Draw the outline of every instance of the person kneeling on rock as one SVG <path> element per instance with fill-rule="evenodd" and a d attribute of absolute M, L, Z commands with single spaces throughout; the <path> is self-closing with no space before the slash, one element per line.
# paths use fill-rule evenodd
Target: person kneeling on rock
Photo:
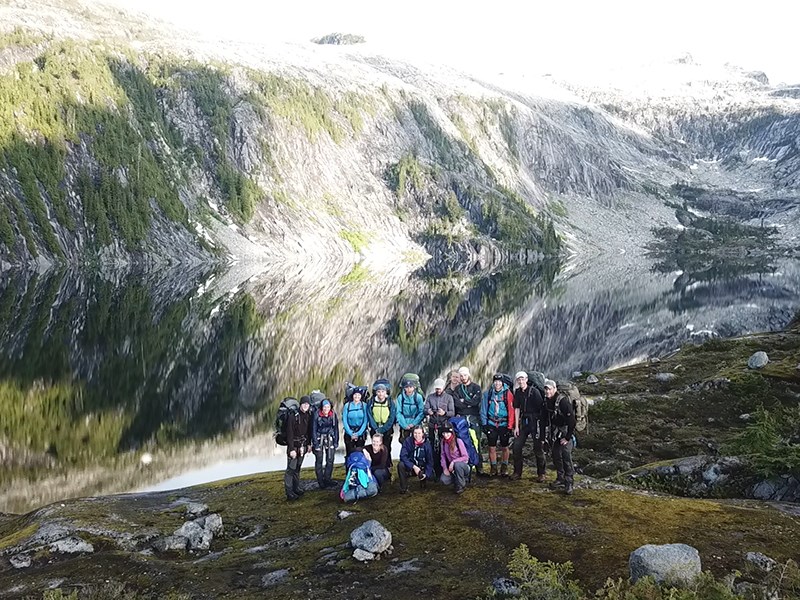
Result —
<path fill-rule="evenodd" d="M 383 443 L 383 439 L 384 435 L 376 432 L 372 436 L 371 441 L 371 445 L 365 447 L 363 451 L 370 463 L 370 469 L 375 477 L 379 488 L 391 480 L 391 474 L 392 462 L 389 449 Z"/>
<path fill-rule="evenodd" d="M 405 439 L 401 445 L 400 460 L 397 469 L 401 493 L 406 493 L 408 489 L 408 478 L 413 475 L 420 479 L 420 485 L 424 490 L 427 480 L 433 477 L 433 452 L 430 442 L 425 437 L 424 429 L 420 424 L 414 427 L 412 436 Z"/>
<path fill-rule="evenodd" d="M 465 489 L 470 472 L 469 457 L 464 442 L 455 435 L 451 425 L 446 425 L 441 430 L 442 438 L 441 458 L 442 474 L 440 480 L 442 484 L 447 485 L 453 484 L 455 489 L 455 494 L 461 494 Z"/>
<path fill-rule="evenodd" d="M 287 466 L 284 477 L 284 483 L 286 496 L 289 501 L 297 500 L 304 493 L 300 486 L 300 472 L 305 455 L 311 451 L 312 429 L 312 416 L 310 412 L 310 396 L 302 396 L 300 400 L 300 407 L 298 413 L 290 413 L 287 422 L 286 438 L 287 442 Z"/>

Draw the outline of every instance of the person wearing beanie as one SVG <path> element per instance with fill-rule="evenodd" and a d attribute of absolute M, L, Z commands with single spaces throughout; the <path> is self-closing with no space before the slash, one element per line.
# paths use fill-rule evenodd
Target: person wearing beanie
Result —
<path fill-rule="evenodd" d="M 383 446 L 391 451 L 391 446 L 393 435 L 394 426 L 396 419 L 396 406 L 393 400 L 389 395 L 389 386 L 381 380 L 373 385 L 373 395 L 368 403 L 367 412 L 371 435 L 377 433 L 381 435 L 383 439 Z"/>
<path fill-rule="evenodd" d="M 433 467 L 437 477 L 441 474 L 440 456 L 441 444 L 441 439 L 440 430 L 445 424 L 449 424 L 449 419 L 455 415 L 453 398 L 444 390 L 446 383 L 443 379 L 437 378 L 433 383 L 434 391 L 427 398 L 425 402 L 425 410 L 428 420 L 428 426 L 429 430 L 428 437 L 432 444 L 434 455 L 434 463 Z"/>
<path fill-rule="evenodd" d="M 426 439 L 423 426 L 418 425 L 413 428 L 413 433 L 404 440 L 401 447 L 400 458 L 397 469 L 401 494 L 408 492 L 408 477 L 415 476 L 420 480 L 420 487 L 424 489 L 427 481 L 433 477 L 433 455 L 430 442 Z"/>
<path fill-rule="evenodd" d="M 339 432 L 338 417 L 332 409 L 332 405 L 329 399 L 325 398 L 321 403 L 320 409 L 316 412 L 312 421 L 312 444 L 315 457 L 315 472 L 318 484 L 321 489 L 337 487 L 337 485 L 332 479 L 334 464 L 335 452 L 339 444 Z"/>
<path fill-rule="evenodd" d="M 425 415 L 424 408 L 424 399 L 421 393 L 418 393 L 416 383 L 412 380 L 408 379 L 401 382 L 401 390 L 396 399 L 396 418 L 399 429 L 399 439 L 401 443 L 407 438 L 411 436 L 414 427 L 420 425 Z"/>
<path fill-rule="evenodd" d="M 523 471 L 523 450 L 528 437 L 532 437 L 537 471 L 537 481 L 543 483 L 546 479 L 546 466 L 544 448 L 549 420 L 548 415 L 542 395 L 536 387 L 528 384 L 529 377 L 525 371 L 521 371 L 516 374 L 515 383 L 518 387 L 514 390 L 514 432 L 515 438 L 513 448 L 514 474 L 510 477 L 515 480 L 521 479 Z"/>
<path fill-rule="evenodd" d="M 455 414 L 464 417 L 470 427 L 475 433 L 477 439 L 480 440 L 481 436 L 480 408 L 482 399 L 481 386 L 472 381 L 470 372 L 467 367 L 463 366 L 458 369 L 459 377 L 459 384 L 453 393 Z M 478 450 L 479 461 L 476 467 L 476 471 L 479 476 L 483 476 L 483 462 L 479 447 Z"/>
<path fill-rule="evenodd" d="M 310 412 L 310 396 L 302 396 L 300 400 L 300 407 L 298 412 L 290 412 L 288 417 L 286 437 L 287 441 L 287 466 L 284 477 L 284 484 L 287 500 L 292 501 L 299 499 L 304 493 L 300 486 L 300 472 L 305 455 L 311 451 L 312 431 L 312 420 Z"/>
<path fill-rule="evenodd" d="M 544 383 L 547 408 L 550 416 L 552 447 L 552 459 L 557 472 L 557 478 L 550 486 L 554 489 L 563 485 L 567 495 L 571 495 L 573 491 L 574 468 L 571 455 L 573 448 L 573 437 L 576 425 L 576 417 L 572 401 L 566 394 L 559 392 L 555 381 L 548 379 Z"/>
<path fill-rule="evenodd" d="M 345 435 L 344 443 L 345 441 L 346 456 L 349 456 L 353 451 L 362 449 L 365 444 L 367 427 L 369 423 L 366 404 L 363 400 L 366 395 L 367 387 L 356 387 L 350 386 L 346 396 L 347 401 L 344 405 L 342 412 L 342 424 Z"/>
<path fill-rule="evenodd" d="M 456 436 L 452 428 L 449 424 L 442 427 L 441 432 L 442 436 L 440 466 L 442 470 L 440 481 L 443 485 L 453 484 L 455 489 L 455 494 L 462 494 L 466 486 L 470 471 L 469 459 L 466 447 L 463 441 Z"/>
<path fill-rule="evenodd" d="M 509 445 L 515 422 L 514 397 L 506 382 L 507 376 L 498 373 L 493 376 L 492 388 L 484 394 L 480 409 L 480 419 L 482 427 L 486 435 L 489 448 L 490 476 L 498 475 L 497 458 L 497 451 L 498 439 L 502 452 L 502 460 L 499 472 L 501 476 L 508 476 L 509 452 Z"/>

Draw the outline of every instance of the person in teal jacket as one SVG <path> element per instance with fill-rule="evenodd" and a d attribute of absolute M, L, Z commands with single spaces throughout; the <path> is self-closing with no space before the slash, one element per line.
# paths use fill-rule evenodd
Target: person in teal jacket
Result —
<path fill-rule="evenodd" d="M 342 412 L 342 423 L 345 435 L 345 442 L 346 456 L 348 456 L 355 450 L 360 450 L 364 447 L 367 427 L 369 423 L 367 405 L 361 400 L 366 396 L 367 388 L 363 387 L 352 386 L 348 384 L 347 391 L 345 397 L 346 402 L 343 407 Z"/>
<path fill-rule="evenodd" d="M 371 435 L 379 434 L 382 436 L 383 444 L 390 453 L 394 427 L 396 419 L 396 405 L 392 398 L 388 397 L 389 389 L 388 380 L 378 380 L 373 386 L 373 395 L 368 402 L 368 416 Z"/>
<path fill-rule="evenodd" d="M 400 431 L 400 439 L 401 443 L 412 434 L 413 430 L 416 426 L 420 425 L 424 417 L 424 399 L 421 393 L 417 391 L 416 384 L 410 380 L 401 381 L 402 389 L 396 400 L 396 418 Z"/>

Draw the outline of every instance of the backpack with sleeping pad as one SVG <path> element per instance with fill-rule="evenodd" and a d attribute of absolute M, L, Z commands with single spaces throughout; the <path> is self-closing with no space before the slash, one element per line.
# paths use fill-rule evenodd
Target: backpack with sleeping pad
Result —
<path fill-rule="evenodd" d="M 345 502 L 354 502 L 360 499 L 375 496 L 379 490 L 377 482 L 371 470 L 369 462 L 362 451 L 354 451 L 346 458 L 346 466 L 347 470 L 344 482 L 340 491 L 340 498 Z"/>
<path fill-rule="evenodd" d="M 287 446 L 287 437 L 286 433 L 288 420 L 290 413 L 298 414 L 299 410 L 299 402 L 294 397 L 286 397 L 281 401 L 275 421 L 274 426 L 274 435 L 276 443 L 283 446 Z"/>
<path fill-rule="evenodd" d="M 391 397 L 392 388 L 391 384 L 389 380 L 385 378 L 380 378 L 375 381 L 372 386 L 372 392 L 373 398 L 376 394 L 376 388 L 378 385 L 382 385 L 386 387 L 388 397 Z"/>
<path fill-rule="evenodd" d="M 589 407 L 588 402 L 580 393 L 577 386 L 570 381 L 559 381 L 557 384 L 557 392 L 563 394 L 569 398 L 572 404 L 576 419 L 576 432 L 584 432 L 588 427 L 588 413 Z"/>
<path fill-rule="evenodd" d="M 414 384 L 416 392 L 422 394 L 424 399 L 424 394 L 421 389 L 420 378 L 418 374 L 408 372 L 403 375 L 400 380 L 400 391 L 403 391 L 405 381 L 406 382 L 411 382 Z"/>

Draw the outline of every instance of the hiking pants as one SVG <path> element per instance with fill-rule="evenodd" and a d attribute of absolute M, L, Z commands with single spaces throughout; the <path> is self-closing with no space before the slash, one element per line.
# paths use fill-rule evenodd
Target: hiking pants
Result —
<path fill-rule="evenodd" d="M 450 475 L 441 474 L 440 482 L 445 485 L 454 484 L 455 490 L 457 491 L 465 487 L 470 474 L 470 467 L 468 463 L 463 461 L 454 463 L 454 468 Z"/>
<path fill-rule="evenodd" d="M 546 471 L 546 465 L 541 432 L 537 432 L 536 427 L 536 420 L 534 423 L 521 426 L 519 435 L 515 438 L 513 446 L 513 451 L 514 473 L 521 476 L 523 471 L 523 450 L 528 436 L 532 436 L 535 457 L 536 461 L 537 475 L 545 475 Z"/>
<path fill-rule="evenodd" d="M 567 444 L 563 445 L 559 441 L 555 441 L 552 450 L 552 459 L 557 472 L 557 478 L 569 484 L 573 484 L 574 474 L 574 469 L 571 455 L 573 448 L 573 442 L 570 440 Z"/>
<path fill-rule="evenodd" d="M 336 448 L 333 445 L 333 440 L 332 436 L 323 436 L 319 448 L 314 450 L 315 459 L 315 471 L 318 484 L 321 489 L 331 482 L 334 465 L 335 452 Z"/>
<path fill-rule="evenodd" d="M 349 456 L 352 452 L 356 450 L 360 450 L 364 447 L 365 443 L 366 435 L 366 431 L 355 441 L 352 440 L 351 436 L 345 434 L 345 444 L 346 456 Z"/>
<path fill-rule="evenodd" d="M 405 465 L 401 462 L 399 462 L 397 468 L 399 483 L 401 491 L 408 491 L 408 478 L 418 478 L 414 474 L 413 470 L 407 469 Z M 420 486 L 424 488 L 427 480 L 421 480 Z M 425 474 L 425 470 L 423 467 L 421 473 Z"/>
<path fill-rule="evenodd" d="M 300 482 L 300 472 L 305 456 L 305 447 L 295 448 L 296 454 L 296 458 L 291 458 L 287 452 L 287 466 L 284 477 L 284 484 L 286 496 L 289 497 L 298 495 L 301 491 Z"/>
<path fill-rule="evenodd" d="M 441 429 L 445 422 L 443 421 L 435 423 L 431 421 L 429 424 L 429 433 L 428 438 L 432 446 L 434 463 L 433 466 L 435 475 L 437 479 L 441 476 L 442 471 L 441 462 L 441 445 L 442 441 L 441 434 Z"/>
<path fill-rule="evenodd" d="M 379 488 L 382 488 L 384 484 L 391 481 L 391 473 L 389 469 L 377 469 L 372 472 L 375 477 Z"/>

